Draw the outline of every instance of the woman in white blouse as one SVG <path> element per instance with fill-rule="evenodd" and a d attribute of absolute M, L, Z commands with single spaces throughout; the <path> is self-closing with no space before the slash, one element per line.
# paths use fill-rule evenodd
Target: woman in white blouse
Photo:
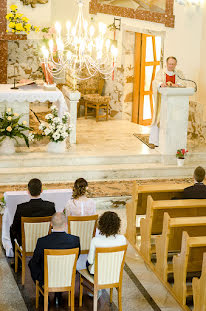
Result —
<path fill-rule="evenodd" d="M 118 213 L 108 211 L 101 215 L 98 222 L 99 235 L 93 238 L 91 242 L 90 249 L 88 256 L 86 265 L 87 269 L 90 274 L 94 274 L 95 249 L 98 247 L 112 247 L 121 246 L 126 244 L 126 239 L 124 235 L 122 235 L 118 234 L 120 229 L 121 224 L 121 220 L 117 214 Z"/>
<path fill-rule="evenodd" d="M 73 189 L 72 199 L 70 199 L 67 203 L 65 208 L 66 216 L 84 216 L 95 215 L 96 213 L 96 204 L 94 200 L 90 198 L 87 198 L 86 193 L 88 188 L 88 184 L 86 180 L 84 178 L 80 178 L 75 181 Z"/>

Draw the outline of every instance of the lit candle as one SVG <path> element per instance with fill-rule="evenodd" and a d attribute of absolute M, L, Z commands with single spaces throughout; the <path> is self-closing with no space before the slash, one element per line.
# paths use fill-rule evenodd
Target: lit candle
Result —
<path fill-rule="evenodd" d="M 61 24 L 58 22 L 56 22 L 55 25 L 56 32 L 60 38 L 61 35 Z"/>

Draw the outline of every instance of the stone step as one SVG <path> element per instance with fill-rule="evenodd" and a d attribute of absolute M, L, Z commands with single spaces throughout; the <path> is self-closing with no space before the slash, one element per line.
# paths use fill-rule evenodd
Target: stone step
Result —
<path fill-rule="evenodd" d="M 176 178 L 191 177 L 197 164 L 190 164 L 182 167 L 178 167 L 175 165 L 164 165 L 160 163 L 147 163 L 143 164 L 122 164 L 100 165 L 59 166 L 43 167 L 42 166 L 36 167 L 28 167 L 6 168 L 0 168 L 0 174 L 1 178 L 0 183 L 1 185 L 14 184 L 25 184 L 32 178 L 40 178 L 44 183 L 61 182 L 73 182 L 78 178 L 83 177 L 90 181 L 119 180 L 132 179 L 163 178 Z"/>
<path fill-rule="evenodd" d="M 138 164 L 147 162 L 148 163 L 160 163 L 161 159 L 160 155 L 154 155 L 150 154 L 146 155 L 103 155 L 105 156 L 97 155 L 89 155 L 79 156 L 76 154 L 65 153 L 63 154 L 55 154 L 47 153 L 41 152 L 43 153 L 16 153 L 13 155 L 0 156 L 0 168 L 7 168 L 30 167 L 39 167 L 68 166 L 91 165 L 101 165 L 124 164 Z"/>

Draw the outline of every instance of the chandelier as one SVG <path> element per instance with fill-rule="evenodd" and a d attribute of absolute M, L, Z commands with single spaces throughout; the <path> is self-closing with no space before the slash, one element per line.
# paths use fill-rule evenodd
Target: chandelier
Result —
<path fill-rule="evenodd" d="M 78 4 L 78 16 L 75 25 L 72 27 L 70 20 L 66 24 L 67 33 L 64 40 L 61 35 L 62 29 L 60 22 L 56 22 L 55 26 L 56 34 L 55 40 L 50 40 L 48 50 L 44 45 L 42 48 L 43 58 L 43 62 L 48 73 L 49 74 L 58 79 L 62 71 L 69 71 L 72 77 L 81 80 L 89 79 L 99 73 L 106 79 L 111 75 L 114 69 L 118 51 L 116 47 L 111 43 L 109 39 L 105 39 L 105 35 L 107 30 L 107 26 L 101 22 L 99 24 L 99 33 L 95 38 L 95 29 L 93 25 L 89 26 L 88 21 L 84 19 L 83 12 L 83 0 L 77 0 Z"/>

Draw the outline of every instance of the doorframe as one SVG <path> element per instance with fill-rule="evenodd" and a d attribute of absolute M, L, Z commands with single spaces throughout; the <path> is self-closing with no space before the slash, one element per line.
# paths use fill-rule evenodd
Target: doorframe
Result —
<path fill-rule="evenodd" d="M 141 46 L 140 42 L 141 38 L 141 34 L 151 35 L 156 36 L 161 36 L 162 39 L 161 44 L 161 50 L 163 51 L 163 55 L 161 55 L 160 62 L 160 68 L 163 68 L 164 50 L 164 43 L 166 34 L 165 31 L 153 31 L 153 30 L 133 28 L 133 32 L 135 33 L 135 43 L 134 50 L 135 48 L 134 59 L 134 74 L 133 93 L 132 114 L 131 122 L 135 123 L 139 123 L 139 110 L 140 90 L 140 86 L 141 80 L 140 82 L 141 75 L 140 77 L 141 69 Z M 139 47 L 136 52 L 136 46 L 139 45 Z M 128 31 L 132 31 L 130 26 L 130 30 Z M 146 124 L 144 125 L 148 125 L 150 124 Z M 138 36 L 136 35 L 139 34 Z"/>

